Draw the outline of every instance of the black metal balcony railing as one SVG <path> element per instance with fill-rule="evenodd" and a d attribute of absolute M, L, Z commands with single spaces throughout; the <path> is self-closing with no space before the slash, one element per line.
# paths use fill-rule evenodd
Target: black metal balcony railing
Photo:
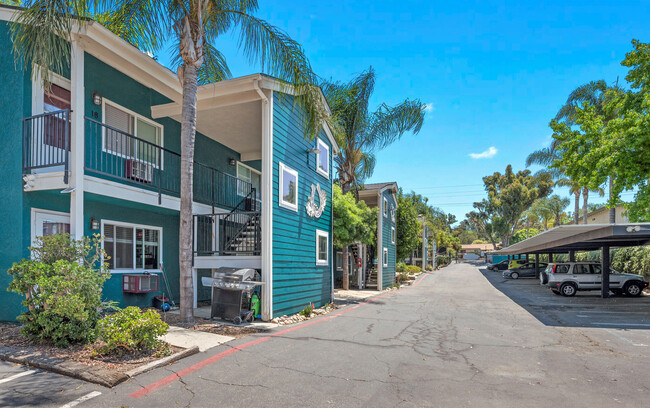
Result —
<path fill-rule="evenodd" d="M 55 167 L 61 167 L 64 172 L 64 182 L 68 183 L 68 177 L 70 154 L 70 110 L 61 110 L 28 117 L 23 119 L 23 163 L 24 173 L 27 174 L 39 169 Z"/>
<path fill-rule="evenodd" d="M 227 256 L 240 255 L 259 256 L 261 252 L 261 232 L 260 223 L 261 213 L 257 211 L 241 211 L 221 214 L 194 215 L 195 237 L 194 256 Z"/>
<path fill-rule="evenodd" d="M 86 118 L 86 136 L 85 169 L 87 173 L 112 178 L 147 189 L 158 192 L 160 202 L 162 194 L 180 196 L 180 172 L 181 158 L 180 154 L 107 125 L 90 118 Z M 209 205 L 233 209 L 239 205 L 242 191 L 247 195 L 252 189 L 252 184 L 198 162 L 194 162 L 193 185 L 193 193 L 194 201 Z"/>

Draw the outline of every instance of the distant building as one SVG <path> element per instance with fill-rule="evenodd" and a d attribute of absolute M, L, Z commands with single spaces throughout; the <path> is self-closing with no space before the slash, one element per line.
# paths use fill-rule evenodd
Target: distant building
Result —
<path fill-rule="evenodd" d="M 609 208 L 604 207 L 597 210 L 587 213 L 587 225 L 596 224 L 609 224 Z M 627 217 L 626 210 L 623 206 L 616 206 L 616 212 L 615 223 L 629 223 L 629 218 Z M 582 223 L 582 218 L 579 222 Z"/>

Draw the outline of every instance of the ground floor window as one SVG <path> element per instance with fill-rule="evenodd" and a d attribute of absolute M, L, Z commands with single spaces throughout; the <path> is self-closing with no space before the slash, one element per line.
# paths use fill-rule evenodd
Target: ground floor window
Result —
<path fill-rule="evenodd" d="M 329 253 L 328 246 L 329 237 L 329 233 L 321 230 L 316 230 L 316 265 L 328 265 L 329 261 L 328 257 Z"/>
<path fill-rule="evenodd" d="M 104 250 L 109 258 L 107 261 L 110 270 L 158 270 L 162 258 L 161 254 L 162 240 L 162 228 L 147 226 L 119 223 L 108 222 L 103 223 L 102 234 L 104 237 Z"/>
<path fill-rule="evenodd" d="M 388 248 L 384 248 L 383 251 L 383 266 L 386 267 L 388 266 Z"/>

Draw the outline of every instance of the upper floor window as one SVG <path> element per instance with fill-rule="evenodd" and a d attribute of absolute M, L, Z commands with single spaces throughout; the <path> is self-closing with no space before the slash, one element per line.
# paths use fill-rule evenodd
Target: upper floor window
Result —
<path fill-rule="evenodd" d="M 161 253 L 162 229 L 157 227 L 143 226 L 137 225 L 107 222 L 103 225 L 104 249 L 109 258 L 107 262 L 110 270 L 116 270 L 123 269 L 128 270 L 157 270 L 162 260 Z"/>
<path fill-rule="evenodd" d="M 386 197 L 384 197 L 383 200 L 383 215 L 384 217 L 388 217 L 388 213 L 389 209 L 388 201 Z"/>
<path fill-rule="evenodd" d="M 317 172 L 325 177 L 329 178 L 329 164 L 330 166 L 329 159 L 329 148 L 326 143 L 319 139 L 318 140 L 318 146 L 319 152 L 317 156 Z"/>
<path fill-rule="evenodd" d="M 110 102 L 104 101 L 104 106 L 103 113 L 104 123 L 112 129 L 105 129 L 104 140 L 104 150 L 118 155 L 154 164 L 158 164 L 159 147 L 162 146 L 163 130 L 162 126 L 152 121 L 126 109 Z"/>
<path fill-rule="evenodd" d="M 297 212 L 298 210 L 298 188 L 299 184 L 298 176 L 298 172 L 286 166 L 282 163 L 279 163 L 279 205 Z"/>
<path fill-rule="evenodd" d="M 394 244 L 395 244 L 396 240 L 396 231 L 395 227 L 391 227 L 391 243 Z"/>
<path fill-rule="evenodd" d="M 238 162 L 237 165 L 237 178 L 246 182 L 246 183 L 238 183 L 238 193 L 240 196 L 244 196 L 248 195 L 249 188 L 254 188 L 256 191 L 256 199 L 261 200 L 261 173 L 242 163 Z"/>
<path fill-rule="evenodd" d="M 329 244 L 328 246 L 329 235 L 327 231 L 316 230 L 316 265 L 329 265 Z"/>

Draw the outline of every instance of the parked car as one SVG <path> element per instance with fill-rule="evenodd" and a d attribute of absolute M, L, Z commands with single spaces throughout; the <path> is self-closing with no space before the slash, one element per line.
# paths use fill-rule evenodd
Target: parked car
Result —
<path fill-rule="evenodd" d="M 513 260 L 509 260 L 507 269 L 511 269 L 527 264 L 529 261 L 525 259 L 511 259 Z"/>
<path fill-rule="evenodd" d="M 546 284 L 554 293 L 566 296 L 574 296 L 577 291 L 600 290 L 602 279 L 602 271 L 600 263 L 592 262 L 562 262 L 562 263 L 550 263 L 545 270 L 548 279 Z M 610 289 L 614 294 L 633 296 L 640 296 L 649 283 L 640 275 L 620 273 L 614 270 L 610 270 Z"/>
<path fill-rule="evenodd" d="M 496 263 L 491 264 L 486 267 L 488 268 L 486 269 L 495 271 L 502 270 L 506 270 L 508 266 L 508 260 L 503 260 L 503 261 Z"/>
<path fill-rule="evenodd" d="M 536 277 L 535 264 L 534 262 L 529 262 L 529 263 L 516 267 L 512 269 L 506 270 L 503 273 L 503 277 L 506 278 L 518 279 L 520 277 Z M 546 269 L 547 265 L 546 263 L 541 263 L 540 261 L 539 266 L 540 271 Z"/>

